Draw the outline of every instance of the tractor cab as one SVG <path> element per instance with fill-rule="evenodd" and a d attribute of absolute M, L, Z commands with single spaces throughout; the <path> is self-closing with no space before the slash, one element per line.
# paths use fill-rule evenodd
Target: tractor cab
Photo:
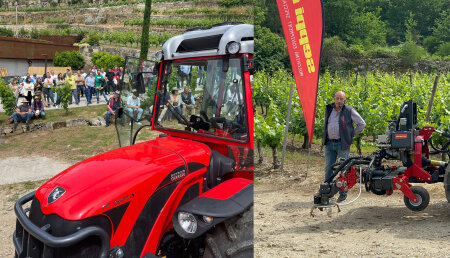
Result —
<path fill-rule="evenodd" d="M 225 156 L 233 157 L 239 166 L 248 168 L 253 166 L 253 113 L 251 91 L 250 74 L 253 68 L 253 26 L 246 24 L 224 23 L 208 28 L 198 28 L 187 31 L 166 41 L 161 52 L 156 53 L 156 62 L 127 57 L 120 89 L 122 102 L 122 107 L 116 119 L 116 127 L 121 147 L 147 140 L 150 133 L 148 130 L 140 130 L 147 127 L 170 136 L 202 142 Z M 140 103 L 139 109 L 133 108 L 133 104 Z"/>

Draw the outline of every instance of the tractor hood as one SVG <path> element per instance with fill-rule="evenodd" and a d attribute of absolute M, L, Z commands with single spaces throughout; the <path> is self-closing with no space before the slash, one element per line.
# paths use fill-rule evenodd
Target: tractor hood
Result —
<path fill-rule="evenodd" d="M 68 220 L 78 220 L 103 213 L 108 210 L 130 201 L 132 198 L 146 200 L 158 189 L 181 180 L 191 172 L 200 169 L 209 165 L 211 150 L 205 145 L 198 142 L 167 136 L 150 141 L 106 152 L 83 161 L 65 170 L 47 182 L 37 190 L 35 196 L 39 200 L 43 214 L 54 213 Z"/>

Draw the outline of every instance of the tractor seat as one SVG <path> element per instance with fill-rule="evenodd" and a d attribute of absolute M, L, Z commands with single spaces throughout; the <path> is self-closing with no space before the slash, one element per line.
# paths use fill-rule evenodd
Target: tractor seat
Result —
<path fill-rule="evenodd" d="M 222 177 L 226 174 L 233 171 L 236 164 L 234 160 L 225 156 L 214 150 L 211 150 L 211 155 L 210 164 L 208 168 L 206 174 L 206 184 L 208 189 L 210 189 L 222 182 Z"/>

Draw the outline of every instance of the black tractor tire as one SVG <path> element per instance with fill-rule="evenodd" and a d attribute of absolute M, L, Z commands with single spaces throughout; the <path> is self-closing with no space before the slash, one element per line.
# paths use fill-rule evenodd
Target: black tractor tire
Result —
<path fill-rule="evenodd" d="M 252 206 L 244 212 L 224 222 L 219 224 L 207 234 L 205 241 L 205 247 L 204 258 L 244 258 L 253 257 L 254 251 L 253 224 L 254 224 L 253 213 L 253 206 Z"/>
<path fill-rule="evenodd" d="M 413 211 L 421 211 L 425 209 L 428 205 L 430 200 L 430 197 L 428 191 L 424 188 L 420 186 L 414 186 L 410 188 L 411 190 L 415 195 L 418 199 L 418 203 L 413 203 L 408 197 L 404 196 L 404 202 L 407 208 L 408 208 Z"/>
<path fill-rule="evenodd" d="M 445 192 L 448 203 L 450 203 L 450 165 L 447 165 L 446 171 L 444 177 L 444 184 Z"/>

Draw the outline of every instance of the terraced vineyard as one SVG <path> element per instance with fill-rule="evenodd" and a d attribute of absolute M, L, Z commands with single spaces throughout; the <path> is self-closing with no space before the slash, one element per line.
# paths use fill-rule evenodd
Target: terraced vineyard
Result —
<path fill-rule="evenodd" d="M 19 35 L 19 37 L 37 38 L 41 35 L 97 35 L 102 45 L 119 45 L 133 47 L 139 47 L 144 5 L 141 1 L 134 1 L 124 2 L 114 2 L 103 5 L 91 5 L 95 7 L 86 5 L 40 8 L 19 8 L 17 14 L 6 9 L 0 9 L 0 28 Z M 150 45 L 158 46 L 172 35 L 182 33 L 188 28 L 200 26 L 208 26 L 227 21 L 233 21 L 253 23 L 253 5 L 248 1 L 239 1 L 233 6 L 225 6 L 226 1 L 215 0 L 211 1 L 196 1 L 176 2 L 169 0 L 162 0 L 152 4 L 152 9 L 150 31 Z"/>

